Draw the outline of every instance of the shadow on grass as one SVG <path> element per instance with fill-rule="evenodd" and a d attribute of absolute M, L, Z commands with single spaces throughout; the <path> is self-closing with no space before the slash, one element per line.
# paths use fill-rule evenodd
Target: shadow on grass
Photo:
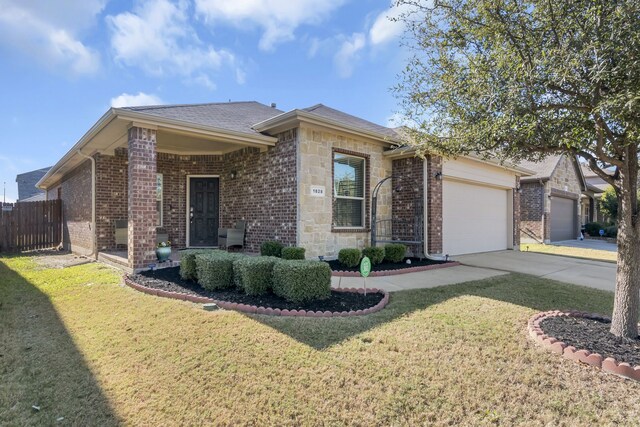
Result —
<path fill-rule="evenodd" d="M 0 425 L 118 425 L 119 421 L 80 352 L 48 297 L 20 274 L 9 267 L 6 262 L 17 256 L 0 257 L 0 378 Z"/>
<path fill-rule="evenodd" d="M 382 311 L 366 316 L 347 318 L 318 319 L 314 318 L 299 318 L 295 319 L 279 317 L 253 316 L 258 321 L 318 350 L 322 350 L 369 330 L 454 298 L 466 296 L 475 296 L 495 300 L 528 308 L 531 312 L 558 309 L 574 309 L 607 314 L 611 313 L 613 302 L 613 294 L 609 292 L 577 286 L 521 274 L 509 274 L 488 279 L 428 289 L 411 290 L 392 293 L 390 303 Z"/>

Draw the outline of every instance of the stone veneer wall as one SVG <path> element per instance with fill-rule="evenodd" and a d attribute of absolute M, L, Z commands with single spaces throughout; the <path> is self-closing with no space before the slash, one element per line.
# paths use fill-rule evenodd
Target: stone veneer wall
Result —
<path fill-rule="evenodd" d="M 424 198 L 425 194 L 424 187 L 424 160 L 418 157 L 403 158 L 392 161 L 393 176 L 391 184 L 392 192 L 392 203 L 393 237 L 402 240 L 411 241 L 424 239 Z M 414 255 L 422 254 L 424 250 L 424 245 L 407 245 Z"/>
<path fill-rule="evenodd" d="M 91 228 L 92 201 L 91 174 L 91 162 L 87 160 L 79 166 L 70 174 L 64 177 L 60 185 L 62 187 L 63 219 L 63 244 L 65 249 L 78 253 L 87 255 L 93 251 L 93 231 Z M 52 195 L 51 199 L 57 198 L 57 191 L 58 185 L 54 188 L 55 196 Z"/>
<path fill-rule="evenodd" d="M 264 152 L 254 149 L 245 149 L 224 155 L 180 155 L 157 152 L 157 173 L 163 174 L 163 230 L 176 247 L 186 247 L 187 175 L 209 175 L 220 176 L 220 227 L 232 227 L 237 220 L 247 220 L 246 251 L 259 252 L 259 246 L 265 240 L 279 240 L 288 245 L 296 245 L 296 131 L 292 130 L 278 135 L 280 142 L 274 147 Z M 127 148 L 118 148 L 113 156 L 96 155 L 98 250 L 115 250 L 115 220 L 128 218 L 128 159 Z M 230 177 L 232 171 L 237 172 L 235 180 Z"/>
<path fill-rule="evenodd" d="M 369 156 L 369 190 L 366 196 L 370 198 L 370 192 L 381 179 L 391 175 L 392 169 L 392 161 L 382 156 L 385 147 L 374 142 L 349 136 L 313 126 L 304 125 L 299 128 L 299 178 L 298 189 L 299 195 L 298 244 L 306 249 L 307 258 L 314 258 L 318 256 L 336 257 L 340 249 L 350 247 L 362 248 L 370 245 L 370 230 L 367 226 L 361 230 L 334 230 L 332 226 L 333 206 L 333 175 L 327 172 L 333 169 L 333 149 L 345 150 L 355 155 Z M 391 185 L 385 184 L 380 190 L 378 200 L 378 219 L 391 219 Z M 313 185 L 325 186 L 325 197 L 311 197 L 311 189 Z M 367 225 L 370 220 L 370 212 L 367 212 Z"/>

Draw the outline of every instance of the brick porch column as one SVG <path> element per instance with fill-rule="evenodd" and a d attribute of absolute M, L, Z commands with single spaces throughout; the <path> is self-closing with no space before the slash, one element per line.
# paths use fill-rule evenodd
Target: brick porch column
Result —
<path fill-rule="evenodd" d="M 427 215 L 428 243 L 428 250 L 429 254 L 442 254 L 443 250 L 442 234 L 443 218 L 443 206 L 442 199 L 443 185 L 442 178 L 437 179 L 436 174 L 442 174 L 442 169 L 443 161 L 442 157 L 433 155 L 428 155 L 425 160 L 427 167 L 426 173 L 428 174 L 427 205 Z"/>
<path fill-rule="evenodd" d="M 146 267 L 155 260 L 157 214 L 156 209 L 156 129 L 131 126 L 128 131 L 128 266 L 134 270 Z"/>

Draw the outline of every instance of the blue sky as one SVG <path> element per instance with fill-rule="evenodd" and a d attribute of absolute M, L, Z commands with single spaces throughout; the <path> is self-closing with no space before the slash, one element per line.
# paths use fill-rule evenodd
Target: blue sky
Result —
<path fill-rule="evenodd" d="M 2 83 L 0 102 L 0 126 L 4 133 L 0 145 L 0 182 L 7 182 L 7 202 L 17 198 L 16 174 L 52 165 L 89 129 L 110 106 L 255 100 L 267 104 L 274 102 L 283 110 L 306 107 L 319 102 L 381 124 L 386 124 L 397 110 L 397 101 L 390 91 L 404 65 L 406 53 L 398 46 L 403 27 L 387 18 L 398 13 L 389 0 L 142 0 L 135 1 L 83 0 L 48 1 L 34 0 L 0 0 L 0 79 Z"/>

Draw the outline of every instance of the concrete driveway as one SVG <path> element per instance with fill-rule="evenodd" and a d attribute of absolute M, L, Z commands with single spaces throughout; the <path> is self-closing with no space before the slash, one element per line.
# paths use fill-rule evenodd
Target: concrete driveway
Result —
<path fill-rule="evenodd" d="M 503 251 L 465 255 L 453 258 L 466 266 L 510 272 L 522 273 L 569 283 L 610 291 L 615 291 L 616 264 L 612 263 L 586 260 L 528 252 L 523 252 L 507 250 Z"/>
<path fill-rule="evenodd" d="M 617 252 L 617 244 L 609 242 L 602 240 L 598 240 L 586 239 L 584 240 L 571 240 L 555 242 L 551 243 L 552 245 L 559 246 L 564 246 L 589 249 L 609 251 L 612 252 Z"/>

